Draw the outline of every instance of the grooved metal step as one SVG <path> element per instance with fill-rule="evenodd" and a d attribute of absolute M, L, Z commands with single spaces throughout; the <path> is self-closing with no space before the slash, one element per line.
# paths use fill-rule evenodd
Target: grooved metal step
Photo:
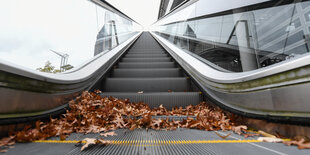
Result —
<path fill-rule="evenodd" d="M 138 94 L 140 93 L 122 92 L 105 92 L 100 95 L 106 97 L 112 96 L 121 99 L 128 99 L 132 102 L 144 102 L 153 108 L 153 107 L 157 107 L 161 105 L 162 104 L 165 108 L 170 109 L 171 109 L 177 106 L 181 106 L 184 107 L 191 104 L 195 105 L 200 103 L 201 96 L 199 92 L 174 92 L 168 93 L 170 92 L 156 92 L 144 93 Z"/>
<path fill-rule="evenodd" d="M 173 62 L 119 62 L 118 65 L 119 68 L 173 68 L 175 67 L 175 63 Z"/>
<path fill-rule="evenodd" d="M 132 50 L 137 50 L 135 49 L 139 50 L 141 49 L 156 50 L 164 50 L 157 42 L 153 43 L 137 43 L 137 42 L 129 49 Z"/>
<path fill-rule="evenodd" d="M 58 136 L 49 139 L 55 142 L 27 143 L 18 143 L 4 155 L 26 155 L 24 154 L 39 155 L 43 154 L 46 155 L 64 154 L 69 155 L 109 155 L 113 154 L 140 155 L 174 155 L 178 154 L 183 155 L 183 154 L 192 155 L 236 155 L 263 155 L 261 154 L 274 155 L 284 154 L 293 155 L 309 155 L 310 153 L 309 149 L 300 150 L 293 146 L 289 147 L 281 143 L 255 142 L 249 142 L 249 140 L 256 140 L 258 137 L 245 138 L 231 131 L 206 131 L 194 129 L 178 128 L 176 130 L 168 131 L 164 130 L 142 129 L 136 129 L 132 131 L 128 129 L 118 129 L 114 131 L 117 135 L 115 136 L 102 137 L 99 133 L 95 134 L 82 134 L 74 133 L 68 136 L 66 141 L 60 141 Z M 113 144 L 103 145 L 91 145 L 83 151 L 80 150 L 83 144 L 79 145 L 71 141 L 80 141 L 85 138 L 91 138 L 109 140 L 114 142 Z M 227 135 L 232 134 L 225 139 L 223 139 L 216 134 Z"/>
<path fill-rule="evenodd" d="M 141 51 L 133 50 L 135 51 L 128 51 L 128 54 L 165 54 L 168 52 L 162 51 L 143 51 L 145 50 Z"/>
<path fill-rule="evenodd" d="M 129 54 L 131 53 L 127 54 L 126 53 L 125 57 L 129 57 L 140 58 L 140 57 L 142 58 L 146 58 L 161 57 L 168 57 L 168 55 L 166 54 L 147 54 L 143 53 L 139 54 Z"/>
<path fill-rule="evenodd" d="M 182 92 L 189 91 L 189 87 L 187 78 L 183 77 L 175 77 L 173 78 L 107 78 L 104 84 L 104 88 L 103 91 L 106 92 L 137 92 L 141 91 L 148 92 L 167 92 L 170 90 L 178 92 Z"/>
<path fill-rule="evenodd" d="M 112 75 L 112 77 L 177 77 L 181 76 L 181 72 L 179 68 L 158 68 L 154 69 L 114 69 Z"/>
<path fill-rule="evenodd" d="M 171 62 L 171 58 L 167 57 L 166 59 L 166 57 L 160 58 L 128 58 L 124 57 L 123 59 L 122 57 L 122 62 Z"/>

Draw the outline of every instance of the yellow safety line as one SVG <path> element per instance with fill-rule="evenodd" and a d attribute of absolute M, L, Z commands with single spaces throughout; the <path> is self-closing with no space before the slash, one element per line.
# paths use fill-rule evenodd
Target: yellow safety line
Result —
<path fill-rule="evenodd" d="M 151 146 L 167 144 L 199 144 L 218 143 L 257 143 L 262 141 L 254 140 L 172 140 L 174 141 L 168 140 L 160 140 L 156 141 L 152 140 L 153 141 L 147 140 L 111 140 L 109 144 L 120 145 L 126 144 L 124 145 L 143 146 Z M 81 143 L 86 143 L 86 141 L 72 140 L 38 140 L 32 142 L 39 143 Z"/>

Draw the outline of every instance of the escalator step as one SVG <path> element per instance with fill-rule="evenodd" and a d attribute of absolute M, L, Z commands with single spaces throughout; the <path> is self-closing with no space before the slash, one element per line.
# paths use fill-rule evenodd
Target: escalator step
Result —
<path fill-rule="evenodd" d="M 177 77 L 181 76 L 181 72 L 179 68 L 158 68 L 154 69 L 114 69 L 112 76 L 113 77 Z"/>
<path fill-rule="evenodd" d="M 142 53 L 140 54 L 126 54 L 125 57 L 129 57 L 140 58 L 140 57 L 142 58 L 146 58 L 161 57 L 168 57 L 168 55 L 166 54 L 146 54 Z"/>
<path fill-rule="evenodd" d="M 138 94 L 140 93 L 134 93 L 122 92 L 124 93 L 116 92 L 105 92 L 100 95 L 107 97 L 111 96 L 122 99 L 128 99 L 132 102 L 144 102 L 148 104 L 151 108 L 160 106 L 162 104 L 165 108 L 170 109 L 171 109 L 177 106 L 181 106 L 183 107 L 187 106 L 191 104 L 194 105 L 199 104 L 201 100 L 201 96 L 199 92 L 170 92 L 172 93 L 166 92 L 160 92 L 144 93 Z"/>
<path fill-rule="evenodd" d="M 174 68 L 175 66 L 174 62 L 135 62 L 137 63 L 131 62 L 120 62 L 119 64 L 118 62 L 118 67 L 121 68 Z"/>
<path fill-rule="evenodd" d="M 136 43 L 129 49 L 149 49 L 150 50 L 163 49 L 159 44 L 155 42 L 156 43 L 140 43 L 136 44 Z"/>
<path fill-rule="evenodd" d="M 165 54 L 168 52 L 162 51 L 147 51 L 141 50 L 143 51 L 139 51 L 133 50 L 135 51 L 128 51 L 128 54 Z"/>
<path fill-rule="evenodd" d="M 187 78 L 183 77 L 175 77 L 171 78 L 107 78 L 104 84 L 103 91 L 108 92 L 138 92 L 142 91 L 147 92 L 168 92 L 169 90 L 173 91 L 182 92 L 189 91 L 189 87 Z"/>
<path fill-rule="evenodd" d="M 126 58 L 122 58 L 122 62 L 171 62 L 171 58 L 167 57 L 166 59 L 166 57 L 160 58 L 128 58 L 124 57 Z"/>

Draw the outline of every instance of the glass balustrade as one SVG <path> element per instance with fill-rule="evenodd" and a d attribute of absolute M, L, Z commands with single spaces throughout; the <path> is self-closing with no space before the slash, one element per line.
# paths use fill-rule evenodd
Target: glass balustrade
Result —
<path fill-rule="evenodd" d="M 241 72 L 254 70 L 276 64 L 281 62 L 299 58 L 309 53 L 310 41 L 310 1 L 297 2 L 279 1 L 276 2 L 272 1 L 253 4 L 239 8 L 233 8 L 219 12 L 214 11 L 210 13 L 211 7 L 208 11 L 200 9 L 208 3 L 220 3 L 204 0 L 200 0 L 175 13 L 168 14 L 152 26 L 152 30 L 185 51 L 190 52 L 202 59 L 206 63 L 210 63 L 215 64 L 217 69 L 223 70 L 229 72 Z M 226 8 L 226 3 L 217 9 Z"/>
<path fill-rule="evenodd" d="M 72 67 L 76 67 L 86 62 L 96 55 L 100 53 L 108 51 L 125 41 L 141 30 L 140 25 L 128 18 L 117 13 L 107 10 L 91 1 L 87 0 L 29 0 L 25 1 L 17 0 L 0 0 L 0 59 L 31 69 L 43 68 L 46 62 L 51 62 L 50 67 L 56 67 L 52 70 L 65 71 L 69 65 Z"/>

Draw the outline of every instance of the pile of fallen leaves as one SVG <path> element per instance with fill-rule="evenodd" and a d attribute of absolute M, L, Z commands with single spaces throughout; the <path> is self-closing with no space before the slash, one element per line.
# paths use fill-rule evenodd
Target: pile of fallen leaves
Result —
<path fill-rule="evenodd" d="M 69 103 L 70 109 L 59 118 L 55 119 L 51 118 L 49 122 L 36 121 L 34 129 L 31 125 L 25 127 L 22 131 L 18 131 L 10 136 L 0 140 L 0 152 L 2 147 L 8 147 L 16 142 L 30 142 L 36 140 L 43 140 L 50 137 L 59 136 L 61 140 L 65 140 L 67 136 L 74 132 L 77 133 L 97 133 L 124 128 L 132 130 L 139 128 L 143 128 L 159 130 L 174 130 L 177 128 L 190 128 L 210 131 L 219 130 L 233 130 L 235 133 L 246 136 L 251 136 L 251 134 L 246 133 L 247 127 L 242 125 L 237 127 L 226 114 L 219 108 L 210 107 L 207 103 L 203 102 L 195 106 L 191 105 L 184 108 L 180 107 L 168 110 L 161 105 L 161 106 L 151 109 L 146 103 L 131 103 L 128 99 L 123 100 L 111 97 L 100 97 L 100 91 L 96 91 L 94 92 L 83 92 L 82 95 L 73 100 Z M 182 120 L 164 119 L 156 119 L 151 117 L 153 116 L 192 116 Z M 95 140 L 91 139 L 90 142 L 95 144 L 99 143 L 106 144 L 109 142 L 102 140 Z"/>

